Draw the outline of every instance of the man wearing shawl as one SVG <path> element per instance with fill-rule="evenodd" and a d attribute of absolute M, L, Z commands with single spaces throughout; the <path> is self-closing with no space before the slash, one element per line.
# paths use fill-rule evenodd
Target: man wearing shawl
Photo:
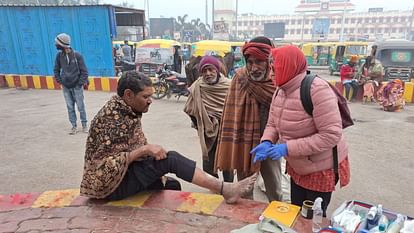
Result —
<path fill-rule="evenodd" d="M 80 191 L 81 195 L 92 198 L 112 200 L 120 200 L 144 191 L 163 189 L 167 188 L 163 178 L 166 173 L 173 173 L 182 179 L 222 195 L 228 204 L 236 203 L 240 197 L 252 191 L 257 174 L 236 183 L 231 183 L 220 181 L 216 178 L 209 175 L 197 167 L 195 162 L 174 151 L 167 151 L 159 145 L 149 144 L 144 134 L 141 121 L 142 115 L 148 111 L 152 101 L 153 88 L 151 80 L 143 74 L 135 71 L 124 72 L 118 82 L 117 95 L 113 96 L 101 109 L 93 119 L 86 144 L 83 178 L 81 184 Z"/>
<path fill-rule="evenodd" d="M 218 177 L 217 173 L 214 172 L 214 163 L 217 144 L 217 138 L 220 126 L 220 123 L 224 106 L 224 102 L 230 85 L 230 80 L 225 77 L 219 72 L 220 68 L 220 61 L 213 56 L 204 56 L 200 62 L 199 67 L 199 72 L 201 75 L 191 86 L 191 91 L 184 109 L 184 112 L 188 114 L 198 132 L 203 158 L 203 170 L 211 175 Z M 231 182 L 233 178 L 231 171 L 223 171 L 224 181 Z"/>
<path fill-rule="evenodd" d="M 239 180 L 259 170 L 262 174 L 266 190 L 266 195 L 270 201 L 277 200 L 281 200 L 282 196 L 281 183 L 281 166 L 279 160 L 273 161 L 269 159 L 256 164 L 252 162 L 251 149 L 260 143 L 260 139 L 264 131 L 267 121 L 272 97 L 276 89 L 272 81 L 272 72 L 269 63 L 269 57 L 271 53 L 272 45 L 271 41 L 265 37 L 256 37 L 248 43 L 244 45 L 242 51 L 246 61 L 246 67 L 238 69 L 233 79 L 226 99 L 223 113 L 221 129 L 216 154 L 215 168 L 222 170 L 237 170 L 237 175 Z M 252 198 L 251 192 L 248 197 Z"/>

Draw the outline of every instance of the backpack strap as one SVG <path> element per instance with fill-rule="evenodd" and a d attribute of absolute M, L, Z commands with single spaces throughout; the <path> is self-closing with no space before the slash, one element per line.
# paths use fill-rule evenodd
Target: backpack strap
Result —
<path fill-rule="evenodd" d="M 339 171 L 338 164 L 339 166 L 338 158 L 338 154 L 337 145 L 335 145 L 335 147 L 333 149 L 333 166 L 335 177 L 335 186 L 338 182 L 339 180 L 339 173 L 338 169 Z"/>
<path fill-rule="evenodd" d="M 300 88 L 300 96 L 302 105 L 306 112 L 311 116 L 313 116 L 313 105 L 310 90 L 311 92 L 311 86 L 313 81 L 316 77 L 316 75 L 312 74 L 307 74 L 303 80 L 302 80 Z M 332 150 L 333 154 L 333 166 L 335 177 L 335 185 L 337 184 L 339 180 L 338 155 L 337 145 L 335 145 Z"/>
<path fill-rule="evenodd" d="M 311 116 L 313 116 L 313 105 L 310 92 L 312 83 L 316 76 L 316 75 L 311 74 L 307 74 L 303 80 L 302 79 L 300 90 L 300 96 L 302 105 L 306 112 Z"/>

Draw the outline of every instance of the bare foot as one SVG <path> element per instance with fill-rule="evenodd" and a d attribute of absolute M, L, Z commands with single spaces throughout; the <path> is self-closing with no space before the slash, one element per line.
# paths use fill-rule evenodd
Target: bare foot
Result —
<path fill-rule="evenodd" d="M 225 182 L 224 184 L 223 191 L 223 196 L 225 199 L 227 204 L 236 204 L 240 197 L 244 196 L 250 192 L 253 188 L 255 183 L 258 176 L 257 172 L 251 176 L 244 179 L 236 183 L 229 183 Z"/>

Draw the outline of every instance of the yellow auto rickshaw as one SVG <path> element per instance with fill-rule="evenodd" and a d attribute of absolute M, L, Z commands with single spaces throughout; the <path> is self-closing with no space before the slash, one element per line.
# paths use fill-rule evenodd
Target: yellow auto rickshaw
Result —
<path fill-rule="evenodd" d="M 358 64 L 359 66 L 363 64 L 365 61 L 365 56 L 367 56 L 368 52 L 368 42 L 359 42 L 355 41 L 357 42 L 347 42 L 337 43 L 335 47 L 335 48 L 329 68 L 330 73 L 331 75 L 335 73 L 335 72 L 339 72 L 342 65 L 348 63 L 352 55 L 357 55 L 359 60 Z"/>
<path fill-rule="evenodd" d="M 314 43 L 305 43 L 301 46 L 302 52 L 303 52 L 305 56 L 309 66 L 329 66 L 331 62 L 332 57 L 335 47 L 335 43 L 331 42 L 316 42 Z"/>
<path fill-rule="evenodd" d="M 203 40 L 205 41 L 201 41 L 194 43 L 195 49 L 193 55 L 194 56 L 217 55 L 223 57 L 227 53 L 231 52 L 231 43 L 227 41 L 211 40 Z"/>

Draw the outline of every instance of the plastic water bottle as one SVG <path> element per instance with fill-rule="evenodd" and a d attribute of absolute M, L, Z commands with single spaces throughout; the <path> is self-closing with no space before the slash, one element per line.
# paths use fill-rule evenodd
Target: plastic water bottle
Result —
<path fill-rule="evenodd" d="M 398 233 L 402 229 L 404 222 L 406 219 L 406 217 L 400 214 L 398 214 L 396 220 L 390 224 L 388 230 L 385 232 L 390 233 Z"/>
<path fill-rule="evenodd" d="M 312 231 L 314 232 L 318 232 L 321 230 L 323 214 L 322 205 L 323 198 L 319 197 L 314 201 L 314 204 L 312 208 L 313 212 L 312 225 Z"/>
<path fill-rule="evenodd" d="M 378 223 L 377 223 L 379 230 L 379 232 L 385 232 L 387 230 L 388 224 L 388 220 L 386 216 L 385 216 L 383 212 L 383 208 L 382 205 L 378 205 L 377 211 L 378 219 Z"/>

